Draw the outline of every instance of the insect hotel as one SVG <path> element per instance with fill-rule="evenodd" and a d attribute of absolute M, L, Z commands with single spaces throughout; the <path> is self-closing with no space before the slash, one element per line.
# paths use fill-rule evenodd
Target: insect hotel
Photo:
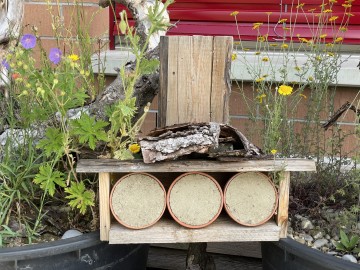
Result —
<path fill-rule="evenodd" d="M 288 209 L 290 177 L 291 172 L 315 171 L 315 164 L 312 160 L 296 159 L 281 159 L 265 155 L 240 132 L 228 125 L 228 103 L 230 92 L 230 69 L 232 45 L 232 37 L 174 36 L 162 38 L 160 46 L 160 61 L 159 128 L 140 139 L 143 160 L 123 161 L 108 159 L 83 159 L 78 162 L 77 173 L 98 173 L 99 179 L 100 239 L 111 244 L 147 243 L 239 242 L 246 241 L 277 241 L 287 235 Z"/>

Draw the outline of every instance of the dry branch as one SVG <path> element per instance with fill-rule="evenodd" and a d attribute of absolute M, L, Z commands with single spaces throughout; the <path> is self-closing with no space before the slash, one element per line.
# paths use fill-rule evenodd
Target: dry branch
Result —
<path fill-rule="evenodd" d="M 337 122 L 337 121 L 345 111 L 350 110 L 354 111 L 357 115 L 359 118 L 360 116 L 360 109 L 358 109 L 353 105 L 349 102 L 347 102 L 341 106 L 327 122 L 322 125 L 322 127 L 326 130 Z"/>

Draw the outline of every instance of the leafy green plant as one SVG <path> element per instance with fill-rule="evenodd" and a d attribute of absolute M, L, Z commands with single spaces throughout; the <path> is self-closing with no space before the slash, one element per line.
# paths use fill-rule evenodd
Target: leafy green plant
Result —
<path fill-rule="evenodd" d="M 340 251 L 348 252 L 352 252 L 356 253 L 360 252 L 359 240 L 359 236 L 357 235 L 351 235 L 350 237 L 342 230 L 340 230 L 340 240 L 336 245 L 336 249 Z"/>

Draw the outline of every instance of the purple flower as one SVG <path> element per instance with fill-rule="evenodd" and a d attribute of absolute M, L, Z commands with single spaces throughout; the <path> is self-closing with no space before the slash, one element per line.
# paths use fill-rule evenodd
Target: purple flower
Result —
<path fill-rule="evenodd" d="M 36 37 L 33 35 L 29 34 L 25 34 L 21 39 L 21 41 L 20 41 L 22 45 L 25 49 L 31 49 L 35 47 L 36 45 Z"/>
<path fill-rule="evenodd" d="M 7 69 L 8 70 L 10 70 L 10 66 L 6 59 L 3 59 L 1 63 L 3 67 Z"/>
<path fill-rule="evenodd" d="M 62 53 L 61 53 L 60 49 L 56 48 L 51 48 L 50 50 L 49 57 L 50 61 L 55 64 L 57 64 L 61 61 L 61 57 Z"/>

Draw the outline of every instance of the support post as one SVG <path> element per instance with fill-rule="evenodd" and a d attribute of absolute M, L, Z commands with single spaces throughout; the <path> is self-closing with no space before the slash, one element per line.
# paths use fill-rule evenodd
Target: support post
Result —
<path fill-rule="evenodd" d="M 99 175 L 99 202 L 100 224 L 100 240 L 103 241 L 109 241 L 109 232 L 111 224 L 109 201 L 110 195 L 110 173 L 100 172 Z"/>
<path fill-rule="evenodd" d="M 290 172 L 282 172 L 281 174 L 279 188 L 279 201 L 277 214 L 276 219 L 277 224 L 280 228 L 280 238 L 287 238 L 288 218 L 289 199 L 290 177 Z"/>

